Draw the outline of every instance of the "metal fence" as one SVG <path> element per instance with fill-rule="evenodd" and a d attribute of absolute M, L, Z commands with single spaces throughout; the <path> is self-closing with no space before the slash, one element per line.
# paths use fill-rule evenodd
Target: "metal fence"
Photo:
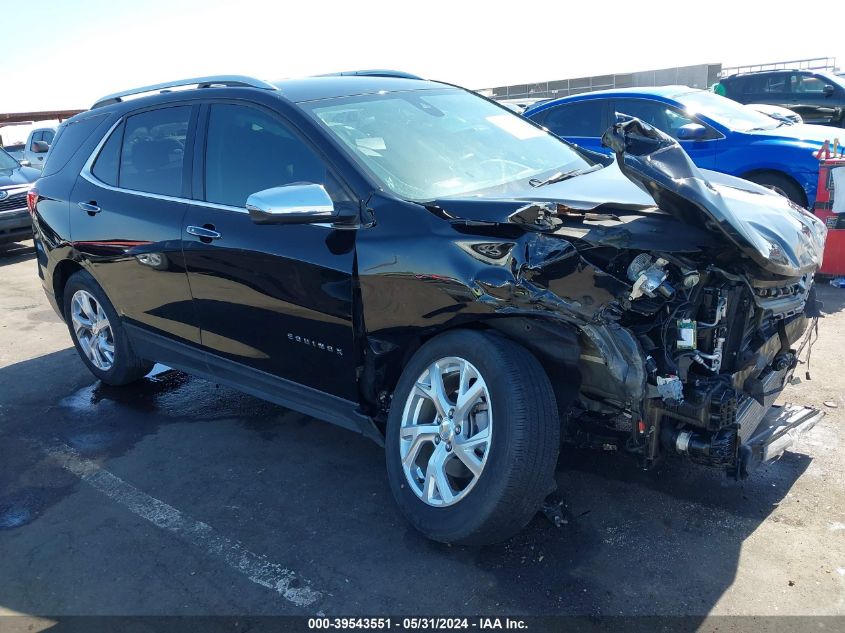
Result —
<path fill-rule="evenodd" d="M 812 58 L 775 62 L 722 68 L 720 77 L 724 77 L 739 73 L 767 71 L 788 69 L 792 70 L 837 71 L 836 61 L 836 57 L 818 57 Z"/>
<path fill-rule="evenodd" d="M 524 98 L 531 99 L 559 97 L 605 89 L 635 87 L 669 85 L 684 85 L 703 89 L 718 81 L 722 64 L 700 64 L 700 65 L 677 67 L 620 74 L 603 75 L 550 81 L 530 84 L 521 84 L 482 89 L 480 93 L 496 99 L 513 99 Z"/>
<path fill-rule="evenodd" d="M 736 73 L 786 69 L 796 69 L 820 71 L 837 71 L 836 57 L 817 57 L 742 66 L 724 67 L 718 63 L 676 67 L 636 72 L 557 80 L 528 84 L 520 84 L 481 89 L 480 93 L 495 99 L 537 99 L 554 98 L 605 89 L 673 85 L 685 85 L 695 88 L 706 89 L 723 77 Z"/>

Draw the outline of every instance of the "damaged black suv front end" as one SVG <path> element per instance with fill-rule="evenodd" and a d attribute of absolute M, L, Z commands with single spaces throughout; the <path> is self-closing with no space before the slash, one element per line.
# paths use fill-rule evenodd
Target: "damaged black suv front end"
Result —
<path fill-rule="evenodd" d="M 777 194 L 746 181 L 698 169 L 674 140 L 636 119 L 615 124 L 602 140 L 616 152 L 616 163 L 548 192 L 538 188 L 533 201 L 509 208 L 508 222 L 525 228 L 528 235 L 508 245 L 510 275 L 479 269 L 474 278 L 481 300 L 493 305 L 499 314 L 543 314 L 570 328 L 577 359 L 552 351 L 559 332 L 550 333 L 545 346 L 533 343 L 535 353 L 565 364 L 557 378 L 558 402 L 563 402 L 564 436 L 577 444 L 620 449 L 638 456 L 644 468 L 652 467 L 667 455 L 679 455 L 743 478 L 760 463 L 777 457 L 824 414 L 802 406 L 771 407 L 791 379 L 819 314 L 812 278 L 820 264 L 826 229 L 813 215 Z M 495 218 L 500 201 L 462 201 L 439 202 L 437 208 L 457 221 L 481 226 Z M 648 197 L 612 192 L 604 186 L 618 180 L 618 169 Z M 512 325 L 497 326 L 515 335 Z"/>
<path fill-rule="evenodd" d="M 692 227 L 702 228 L 719 237 L 713 246 L 698 254 L 644 252 L 610 265 L 614 273 L 623 273 L 633 285 L 618 323 L 634 334 L 644 354 L 645 392 L 638 423 L 631 434 L 631 445 L 641 451 L 646 466 L 665 453 L 679 453 L 696 462 L 725 469 L 742 478 L 760 462 L 775 458 L 823 415 L 809 407 L 770 408 L 792 376 L 810 335 L 810 321 L 819 318 L 812 278 L 821 261 L 826 229 L 814 216 L 780 196 L 734 179 L 702 174 L 673 140 L 635 119 L 615 124 L 606 134 L 603 142 L 615 151 L 621 171 L 653 197 L 660 208 Z"/>

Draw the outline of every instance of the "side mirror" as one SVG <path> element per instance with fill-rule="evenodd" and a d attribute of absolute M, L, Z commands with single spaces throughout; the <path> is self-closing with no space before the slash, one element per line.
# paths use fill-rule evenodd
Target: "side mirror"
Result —
<path fill-rule="evenodd" d="M 295 183 L 289 185 L 271 188 L 254 193 L 247 198 L 246 207 L 252 220 L 257 224 L 300 224 L 332 222 L 338 217 L 333 203 L 323 185 L 308 183 Z"/>
<path fill-rule="evenodd" d="M 35 153 L 47 153 L 50 147 L 49 144 L 44 141 L 32 141 L 31 145 L 30 150 Z"/>
<path fill-rule="evenodd" d="M 684 125 L 677 129 L 676 133 L 679 140 L 698 140 L 704 138 L 707 134 L 707 128 L 700 124 L 694 123 L 690 123 Z"/>
<path fill-rule="evenodd" d="M 829 97 L 833 95 L 835 91 L 835 89 L 833 85 L 828 84 L 824 86 L 823 91 L 823 95 L 824 93 L 825 97 Z"/>
<path fill-rule="evenodd" d="M 31 162 L 28 160 L 18 160 L 19 164 L 23 167 L 29 167 L 31 166 Z"/>

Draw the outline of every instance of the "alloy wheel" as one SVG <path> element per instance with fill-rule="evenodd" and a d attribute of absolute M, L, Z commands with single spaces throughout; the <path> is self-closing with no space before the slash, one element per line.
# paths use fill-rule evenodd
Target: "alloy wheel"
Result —
<path fill-rule="evenodd" d="M 114 337 L 112 329 L 103 307 L 92 294 L 84 290 L 77 290 L 71 300 L 71 319 L 73 328 L 82 351 L 91 363 L 100 370 L 107 371 L 114 365 L 115 352 Z"/>
<path fill-rule="evenodd" d="M 416 495 L 427 504 L 433 506 L 448 506 L 463 500 L 477 483 L 488 460 L 492 436 L 492 416 L 489 390 L 481 374 L 470 362 L 458 357 L 446 357 L 433 362 L 418 378 L 405 404 L 400 431 L 399 446 L 401 463 L 408 483 Z"/>

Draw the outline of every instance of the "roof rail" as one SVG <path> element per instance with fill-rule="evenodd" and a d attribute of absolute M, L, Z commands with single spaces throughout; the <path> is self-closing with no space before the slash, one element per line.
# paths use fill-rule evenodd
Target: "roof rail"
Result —
<path fill-rule="evenodd" d="M 150 92 L 163 92 L 171 88 L 194 85 L 198 88 L 204 88 L 216 86 L 238 86 L 258 88 L 268 90 L 277 90 L 277 87 L 265 81 L 242 75 L 218 75 L 178 80 L 140 87 L 107 95 L 97 100 L 91 109 L 122 102 L 125 97 Z"/>
<path fill-rule="evenodd" d="M 416 75 L 402 71 L 383 69 L 367 69 L 361 70 L 344 71 L 319 75 L 316 76 L 360 76 L 383 77 L 403 78 L 417 80 L 422 80 L 422 78 Z"/>

